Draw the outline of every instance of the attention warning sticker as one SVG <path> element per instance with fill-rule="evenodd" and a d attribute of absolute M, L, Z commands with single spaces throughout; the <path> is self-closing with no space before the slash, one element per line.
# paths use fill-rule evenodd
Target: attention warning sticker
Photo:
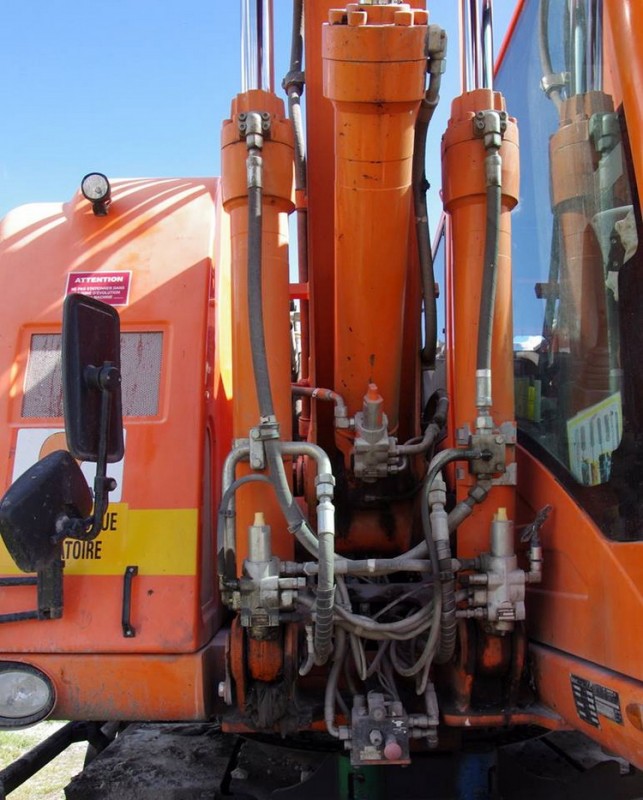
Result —
<path fill-rule="evenodd" d="M 81 293 L 114 306 L 123 306 L 128 304 L 132 271 L 118 271 L 116 272 L 73 272 L 68 274 L 65 294 Z"/>

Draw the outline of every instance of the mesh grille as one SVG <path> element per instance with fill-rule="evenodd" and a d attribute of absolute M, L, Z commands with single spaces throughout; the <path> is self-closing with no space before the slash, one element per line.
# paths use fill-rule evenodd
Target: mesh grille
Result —
<path fill-rule="evenodd" d="M 123 416 L 153 416 L 158 413 L 163 337 L 161 332 L 130 332 L 121 334 L 121 360 L 123 407 Z M 51 418 L 62 417 L 61 334 L 34 334 L 31 338 L 31 344 L 26 373 L 24 394 L 21 414 L 23 418 Z"/>

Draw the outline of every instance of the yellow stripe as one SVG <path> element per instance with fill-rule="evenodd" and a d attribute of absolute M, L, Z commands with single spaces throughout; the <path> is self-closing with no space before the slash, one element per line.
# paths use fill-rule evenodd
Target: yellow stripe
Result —
<path fill-rule="evenodd" d="M 63 543 L 63 555 L 65 559 L 65 575 L 122 575 L 128 565 L 138 565 L 140 574 L 189 576 L 196 575 L 198 538 L 198 509 L 176 509 L 130 510 L 127 503 L 114 503 L 109 506 L 103 530 L 95 540 L 87 543 L 68 539 Z M 15 565 L 2 542 L 0 540 L 0 575 L 22 575 Z"/>

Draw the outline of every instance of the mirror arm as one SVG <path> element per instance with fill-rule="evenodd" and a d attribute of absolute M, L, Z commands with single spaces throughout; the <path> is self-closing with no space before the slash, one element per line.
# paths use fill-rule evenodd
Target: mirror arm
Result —
<path fill-rule="evenodd" d="M 120 370 L 110 362 L 104 362 L 102 367 L 87 366 L 84 377 L 88 385 L 101 391 L 101 402 L 100 425 L 97 466 L 94 482 L 94 514 L 86 519 L 74 519 L 64 516 L 60 518 L 56 526 L 58 530 L 54 539 L 59 541 L 66 537 L 85 540 L 93 540 L 99 534 L 109 502 L 108 494 L 116 488 L 116 480 L 106 476 L 110 412 L 113 392 L 117 390 L 121 381 Z"/>

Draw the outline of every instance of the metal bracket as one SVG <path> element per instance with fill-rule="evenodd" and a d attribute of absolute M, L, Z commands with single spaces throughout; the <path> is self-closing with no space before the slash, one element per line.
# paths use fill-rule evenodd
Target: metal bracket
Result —
<path fill-rule="evenodd" d="M 491 482 L 493 486 L 517 486 L 517 462 L 513 462 L 506 465 L 505 472 L 497 478 L 493 478 Z"/>
<path fill-rule="evenodd" d="M 63 562 L 61 558 L 56 558 L 49 564 L 38 571 L 36 576 L 22 576 L 0 578 L 0 587 L 35 586 L 37 590 L 37 610 L 0 614 L 0 624 L 30 620 L 48 620 L 61 618 L 63 613 Z"/>
<path fill-rule="evenodd" d="M 265 138 L 270 138 L 271 126 L 271 115 L 267 112 L 252 111 L 247 113 L 240 113 L 237 118 L 237 126 L 239 133 L 239 138 L 246 141 L 250 147 L 261 147 Z"/>
<path fill-rule="evenodd" d="M 261 470 L 265 468 L 265 454 L 263 442 L 267 440 L 278 439 L 280 435 L 279 429 L 279 425 L 273 417 L 267 417 L 261 419 L 259 426 L 255 427 L 250 430 L 249 446 L 249 459 L 251 468 L 257 470 Z"/>
<path fill-rule="evenodd" d="M 122 624 L 123 636 L 126 638 L 134 638 L 136 635 L 136 630 L 131 624 L 131 599 L 133 578 L 138 575 L 138 566 L 126 566 L 124 575 L 123 592 L 122 617 Z"/>
<path fill-rule="evenodd" d="M 497 111 L 492 109 L 477 111 L 473 119 L 473 129 L 475 137 L 484 139 L 486 149 L 493 147 L 499 149 L 507 127 L 507 113 L 504 111 Z"/>

